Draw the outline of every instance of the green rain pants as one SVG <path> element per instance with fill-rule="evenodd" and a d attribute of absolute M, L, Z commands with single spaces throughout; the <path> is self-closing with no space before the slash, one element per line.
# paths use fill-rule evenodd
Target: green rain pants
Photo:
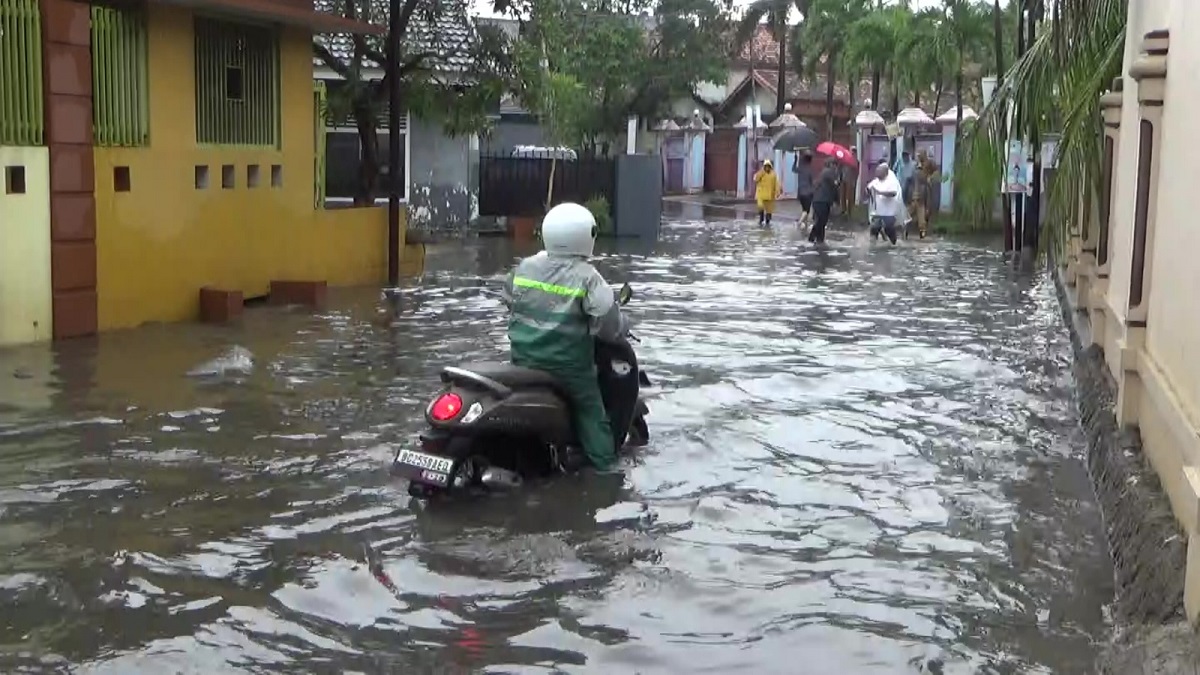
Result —
<path fill-rule="evenodd" d="M 596 468 L 603 471 L 611 468 L 616 460 L 615 443 L 599 386 L 595 367 L 580 369 L 566 369 L 550 367 L 538 363 L 536 359 L 524 358 L 514 350 L 512 354 L 512 361 L 516 365 L 545 371 L 554 376 L 568 392 L 571 399 L 574 426 L 585 454 Z"/>

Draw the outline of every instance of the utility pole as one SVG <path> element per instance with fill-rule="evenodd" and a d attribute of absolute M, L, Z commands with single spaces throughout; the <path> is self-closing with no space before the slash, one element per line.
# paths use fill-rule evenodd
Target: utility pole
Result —
<path fill-rule="evenodd" d="M 398 168 L 405 166 L 400 138 L 401 102 L 400 63 L 401 47 L 401 31 L 400 27 L 401 7 L 400 0 L 390 0 L 389 18 L 387 78 L 389 107 L 388 112 L 389 146 L 388 193 L 388 284 L 392 287 L 399 285 L 400 239 L 400 202 L 403 186 L 398 178 Z"/>
<path fill-rule="evenodd" d="M 1032 156 L 1032 175 L 1029 188 L 1030 195 L 1027 201 L 1022 245 L 1036 255 L 1039 246 L 1042 192 L 1042 171 L 1040 121 L 1032 112 L 1027 118 Z M 1043 6 L 1039 0 L 1029 0 L 1026 36 L 1026 49 L 1031 49 L 1036 38 Z"/>

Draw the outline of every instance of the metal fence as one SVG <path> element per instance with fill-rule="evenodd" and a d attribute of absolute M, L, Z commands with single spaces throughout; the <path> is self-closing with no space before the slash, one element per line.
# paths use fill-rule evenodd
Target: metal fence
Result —
<path fill-rule="evenodd" d="M 149 143 L 149 121 L 147 57 L 147 40 L 144 7 L 114 8 L 94 5 L 91 9 L 91 19 L 95 144 L 102 146 L 143 146 Z"/>
<path fill-rule="evenodd" d="M 582 203 L 601 196 L 607 200 L 611 208 L 615 201 L 615 182 L 616 164 L 613 158 L 581 155 L 574 159 L 552 159 L 549 152 L 516 155 L 508 154 L 481 155 L 479 170 L 479 202 L 480 216 L 538 216 L 543 212 L 551 175 L 552 163 L 554 184 L 552 200 L 555 204 L 568 201 Z"/>
<path fill-rule="evenodd" d="M 279 80 L 279 37 L 274 28 L 237 24 L 197 16 L 194 23 L 195 49 L 197 144 L 278 146 L 280 123 Z"/>
<path fill-rule="evenodd" d="M 1 0 L 0 5 L 0 145 L 41 145 L 43 138 L 43 107 L 40 13 L 37 0 Z"/>

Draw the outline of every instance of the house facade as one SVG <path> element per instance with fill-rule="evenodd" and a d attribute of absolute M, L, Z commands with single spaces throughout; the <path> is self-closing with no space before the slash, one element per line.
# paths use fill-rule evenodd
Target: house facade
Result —
<path fill-rule="evenodd" d="M 731 126 L 744 117 L 746 104 L 761 106 L 763 120 L 769 122 L 775 117 L 779 78 L 778 43 L 767 25 L 763 24 L 730 62 L 726 81 L 715 85 L 724 84 L 724 96 L 712 107 L 717 126 Z M 792 64 L 784 64 L 788 71 L 785 75 L 785 101 L 793 106 L 791 112 L 811 127 L 823 138 L 831 138 L 843 144 L 853 143 L 851 123 L 855 113 L 870 97 L 870 81 L 861 81 L 853 89 L 845 82 L 838 80 L 834 82 L 833 127 L 826 130 L 826 108 L 827 90 L 823 58 L 813 78 L 802 78 L 795 73 Z"/>
<path fill-rule="evenodd" d="M 403 164 L 393 168 L 388 165 L 389 131 L 386 114 L 382 115 L 377 132 L 382 172 L 396 171 L 404 188 L 402 199 L 407 204 L 410 225 L 416 229 L 462 231 L 478 214 L 478 177 L 479 137 L 475 134 L 452 136 L 446 133 L 439 120 L 422 118 L 406 109 L 397 132 L 401 137 Z M 464 2 L 446 2 L 434 13 L 419 10 L 412 15 L 406 33 L 408 53 L 431 53 L 427 61 L 445 86 L 463 86 L 462 75 L 470 65 L 468 51 L 475 34 Z M 332 206 L 352 203 L 361 153 L 357 130 L 351 121 L 325 127 L 325 200 Z M 317 36 L 316 40 L 346 64 L 352 62 L 354 51 L 351 33 L 331 33 Z M 342 77 L 319 57 L 312 57 L 315 79 L 332 92 L 342 85 Z M 377 64 L 364 62 L 361 73 L 363 81 L 382 81 L 386 72 Z M 370 15 L 386 23 L 389 9 L 388 0 L 371 0 Z M 334 12 L 336 3 L 331 0 L 316 0 L 316 6 L 323 11 Z M 379 188 L 376 201 L 384 202 L 387 194 Z"/>
<path fill-rule="evenodd" d="M 314 12 L 308 0 L 260 0 L 254 3 L 196 0 L 185 5 L 158 0 L 116 5 L 64 0 L 5 0 L 0 11 L 6 29 L 0 37 L 0 99 L 14 104 L 0 119 L 0 161 L 6 174 L 0 198 L 0 342 L 4 344 L 91 335 L 100 330 L 130 327 L 146 322 L 196 319 L 200 311 L 200 288 L 221 289 L 242 297 L 267 296 L 274 282 L 361 284 L 383 282 L 387 258 L 385 209 L 324 210 L 316 202 L 317 132 L 310 43 L 314 30 L 378 32 L 380 28 Z"/>
<path fill-rule="evenodd" d="M 1194 173 L 1193 139 L 1200 139 L 1193 117 L 1200 95 L 1194 69 L 1200 46 L 1190 40 L 1187 27 L 1200 19 L 1200 3 L 1129 0 L 1122 73 L 1096 102 L 1096 113 L 1103 118 L 1103 154 L 1098 195 L 1080 195 L 1097 199 L 1088 222 L 1073 223 L 1066 282 L 1074 288 L 1076 306 L 1090 331 L 1090 342 L 1102 350 L 1107 381 L 1116 385 L 1115 418 L 1122 430 L 1138 432 L 1142 452 L 1132 461 L 1149 463 L 1169 500 L 1186 547 L 1186 577 L 1183 593 L 1188 618 L 1194 623 L 1200 615 L 1200 452 L 1200 362 L 1192 357 L 1200 347 L 1200 316 L 1189 299 L 1200 283 L 1200 267 L 1194 262 L 1200 234 L 1195 225 L 1195 197 L 1189 177 Z M 1106 452 L 1130 452 L 1114 447 Z"/>

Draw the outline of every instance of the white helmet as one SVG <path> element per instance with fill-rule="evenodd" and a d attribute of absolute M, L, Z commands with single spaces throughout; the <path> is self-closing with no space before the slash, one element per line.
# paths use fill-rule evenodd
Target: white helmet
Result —
<path fill-rule="evenodd" d="M 555 206 L 547 212 L 542 222 L 541 232 L 545 250 L 549 253 L 590 257 L 593 253 L 597 227 L 595 219 L 591 212 L 583 206 L 575 203 L 566 202 Z"/>

